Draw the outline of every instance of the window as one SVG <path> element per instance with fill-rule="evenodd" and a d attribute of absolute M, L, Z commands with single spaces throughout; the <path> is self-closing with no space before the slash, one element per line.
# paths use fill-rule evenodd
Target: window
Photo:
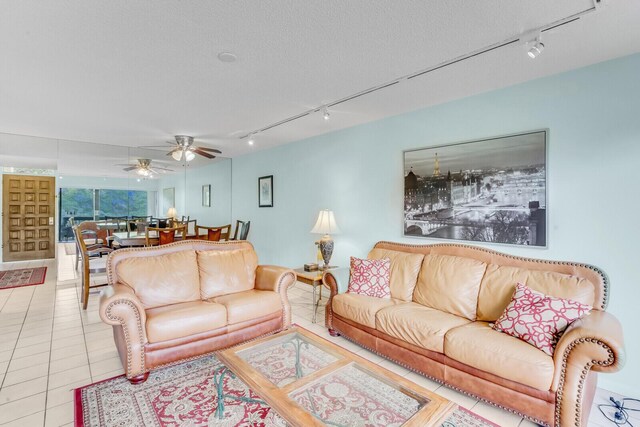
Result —
<path fill-rule="evenodd" d="M 149 200 L 154 200 L 153 192 L 129 190 L 100 189 L 60 188 L 60 221 L 59 228 L 60 232 L 59 239 L 63 241 L 73 240 L 73 235 L 68 219 L 72 217 L 78 222 L 89 220 L 100 220 L 106 217 L 122 217 L 145 216 L 150 215 Z"/>

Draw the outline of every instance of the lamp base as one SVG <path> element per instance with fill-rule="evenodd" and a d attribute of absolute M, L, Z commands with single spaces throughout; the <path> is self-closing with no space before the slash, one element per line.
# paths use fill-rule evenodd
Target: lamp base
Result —
<path fill-rule="evenodd" d="M 333 250 L 334 246 L 334 242 L 328 234 L 325 234 L 319 242 L 319 246 L 322 257 L 324 261 L 324 266 L 319 268 L 325 269 L 330 268 L 329 264 L 330 260 Z"/>

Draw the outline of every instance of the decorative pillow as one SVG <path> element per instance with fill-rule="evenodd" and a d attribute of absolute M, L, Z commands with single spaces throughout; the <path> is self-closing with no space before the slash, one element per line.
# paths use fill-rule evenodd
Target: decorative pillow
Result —
<path fill-rule="evenodd" d="M 389 258 L 377 259 L 362 259 L 351 257 L 350 262 L 350 278 L 347 292 L 379 298 L 390 298 L 390 270 L 391 262 Z"/>
<path fill-rule="evenodd" d="M 518 283 L 509 304 L 502 315 L 495 323 L 493 327 L 496 330 L 518 338 L 536 347 L 551 356 L 559 339 L 569 325 L 576 320 L 589 313 L 592 307 L 572 300 L 548 296 L 533 290 L 525 285 Z"/>

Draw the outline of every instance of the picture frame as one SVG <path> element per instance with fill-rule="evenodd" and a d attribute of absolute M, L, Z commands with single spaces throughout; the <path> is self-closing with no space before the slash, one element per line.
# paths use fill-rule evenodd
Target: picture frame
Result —
<path fill-rule="evenodd" d="M 258 177 L 258 199 L 259 207 L 274 207 L 273 194 L 273 175 Z"/>
<path fill-rule="evenodd" d="M 546 248 L 548 243 L 547 230 L 547 151 L 548 129 L 544 129 L 403 151 L 404 182 L 403 221 L 403 237 L 410 237 L 455 240 Z"/>
<path fill-rule="evenodd" d="M 211 185 L 209 184 L 204 184 L 206 185 L 202 185 L 202 206 L 205 207 L 211 207 Z"/>

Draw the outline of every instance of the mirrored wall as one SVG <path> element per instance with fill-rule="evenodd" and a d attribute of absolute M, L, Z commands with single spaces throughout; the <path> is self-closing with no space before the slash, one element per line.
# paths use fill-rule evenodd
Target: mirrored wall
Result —
<path fill-rule="evenodd" d="M 173 147 L 167 143 L 167 148 L 138 148 L 5 134 L 0 133 L 0 167 L 3 174 L 50 174 L 56 176 L 56 235 L 59 241 L 72 240 L 68 219 L 72 217 L 78 220 L 100 220 L 115 217 L 148 217 L 165 218 L 169 216 L 169 209 L 174 208 L 176 218 L 188 217 L 197 220 L 198 225 L 217 226 L 231 223 L 231 181 L 232 159 L 219 156 L 212 160 L 198 155 L 191 161 L 176 161 L 168 153 Z"/>

